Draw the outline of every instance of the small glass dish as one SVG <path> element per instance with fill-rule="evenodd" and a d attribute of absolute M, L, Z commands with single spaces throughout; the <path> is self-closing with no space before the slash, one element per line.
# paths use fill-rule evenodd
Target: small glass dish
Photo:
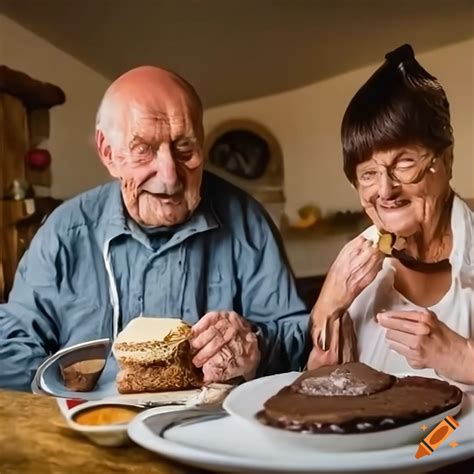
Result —
<path fill-rule="evenodd" d="M 66 419 L 68 426 L 75 431 L 85 436 L 95 443 L 102 446 L 115 447 L 122 446 L 129 443 L 127 428 L 131 420 L 144 409 L 130 401 L 89 401 L 78 405 L 66 411 L 61 409 Z"/>

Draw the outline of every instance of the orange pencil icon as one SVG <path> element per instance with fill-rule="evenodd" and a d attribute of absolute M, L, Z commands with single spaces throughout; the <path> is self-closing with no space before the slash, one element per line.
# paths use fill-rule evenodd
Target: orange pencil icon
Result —
<path fill-rule="evenodd" d="M 415 456 L 418 459 L 426 455 L 429 455 L 441 445 L 452 433 L 460 424 L 451 416 L 447 416 L 427 435 L 419 445 L 418 449 Z"/>

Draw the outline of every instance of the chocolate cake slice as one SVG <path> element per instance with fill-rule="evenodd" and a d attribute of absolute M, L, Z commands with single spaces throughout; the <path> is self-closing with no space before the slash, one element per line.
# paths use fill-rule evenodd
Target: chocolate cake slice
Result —
<path fill-rule="evenodd" d="M 459 404 L 462 399 L 462 392 L 458 388 L 440 380 L 414 376 L 399 378 L 377 371 L 362 363 L 350 363 L 340 365 L 328 366 L 304 373 L 292 384 L 285 387 L 265 402 L 264 407 L 256 416 L 264 424 L 292 431 L 312 433 L 363 433 L 386 430 L 421 420 L 445 411 Z"/>

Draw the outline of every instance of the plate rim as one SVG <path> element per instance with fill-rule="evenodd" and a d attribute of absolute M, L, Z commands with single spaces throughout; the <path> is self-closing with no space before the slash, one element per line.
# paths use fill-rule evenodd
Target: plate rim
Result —
<path fill-rule="evenodd" d="M 295 459 L 286 464 L 272 465 L 269 458 L 263 459 L 247 457 L 243 458 L 238 455 L 220 453 L 209 448 L 197 447 L 180 443 L 155 434 L 143 423 L 146 419 L 161 412 L 159 407 L 139 413 L 129 424 L 127 430 L 129 437 L 136 443 L 146 449 L 167 458 L 173 459 L 182 463 L 214 469 L 243 470 L 256 469 L 260 471 L 288 472 L 288 470 L 297 473 L 322 472 L 378 472 L 397 469 L 408 469 L 417 466 L 424 469 L 433 467 L 442 466 L 467 459 L 472 455 L 471 442 L 461 444 L 454 450 L 447 450 L 446 446 L 439 448 L 443 454 L 443 458 L 427 456 L 420 459 L 415 459 L 414 454 L 416 444 L 407 445 L 373 451 L 353 452 L 337 452 L 319 451 L 308 447 L 307 449 L 317 453 L 319 457 L 318 465 L 291 464 Z M 409 449 L 413 451 L 409 456 L 397 456 L 397 465 L 392 464 L 394 456 Z M 374 455 L 381 456 L 394 451 L 391 458 L 374 459 Z M 334 464 L 334 459 L 339 460 L 339 464 Z M 201 424 L 212 423 L 217 421 L 208 421 Z M 357 465 L 353 460 L 357 457 Z M 341 459 L 347 462 L 341 464 Z"/>
<path fill-rule="evenodd" d="M 255 419 L 251 419 L 236 412 L 231 405 L 234 399 L 247 391 L 252 389 L 252 385 L 263 385 L 266 379 L 274 378 L 280 376 L 282 377 L 295 375 L 295 380 L 302 372 L 293 372 L 271 375 L 252 380 L 234 389 L 225 399 L 223 403 L 224 409 L 233 417 L 252 426 L 258 427 L 269 433 L 286 436 L 295 440 L 302 437 L 307 440 L 315 439 L 315 437 L 332 436 L 335 441 L 350 438 L 355 440 L 358 437 L 374 435 L 378 433 L 390 432 L 391 433 L 418 425 L 423 422 L 429 423 L 433 423 L 432 418 L 451 416 L 457 416 L 462 409 L 464 401 L 464 397 L 469 396 L 463 392 L 461 400 L 458 404 L 437 414 L 403 425 L 381 431 L 375 431 L 364 433 L 348 433 L 344 434 L 340 433 L 301 433 L 262 424 Z M 400 373 L 398 374 L 391 374 L 397 377 L 405 377 L 411 374 Z M 335 453 L 342 453 L 347 451 L 331 451 Z M 285 384 L 292 383 L 288 380 Z"/>

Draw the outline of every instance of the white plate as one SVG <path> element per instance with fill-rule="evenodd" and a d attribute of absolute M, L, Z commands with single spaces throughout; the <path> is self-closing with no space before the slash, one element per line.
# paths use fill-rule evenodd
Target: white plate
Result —
<path fill-rule="evenodd" d="M 434 426 L 441 421 L 444 417 L 449 415 L 454 416 L 461 410 L 461 404 L 432 417 L 399 427 L 383 431 L 368 433 L 342 434 L 322 434 L 300 433 L 263 425 L 257 419 L 255 415 L 263 408 L 264 402 L 274 395 L 282 388 L 290 384 L 301 374 L 297 372 L 291 372 L 257 379 L 237 387 L 224 401 L 224 408 L 239 421 L 249 423 L 258 427 L 273 442 L 285 445 L 304 444 L 310 447 L 327 451 L 356 451 L 381 449 L 393 447 L 418 441 L 420 437 L 420 427 L 423 423 L 430 427 Z"/>
<path fill-rule="evenodd" d="M 114 357 L 110 352 L 111 342 L 108 338 L 99 340 L 89 341 L 64 348 L 59 351 L 42 363 L 35 375 L 32 385 L 33 393 L 48 395 L 69 400 L 74 399 L 85 401 L 120 401 L 139 404 L 150 402 L 157 404 L 180 404 L 195 405 L 215 402 L 222 399 L 233 386 L 226 384 L 212 384 L 208 387 L 184 390 L 150 393 L 126 394 L 119 394 L 116 385 L 116 378 L 118 367 Z M 74 358 L 78 359 L 89 351 L 97 349 L 101 349 L 106 360 L 106 364 L 93 390 L 86 392 L 73 391 L 66 388 L 59 369 L 59 363 L 63 357 Z M 67 407 L 67 404 L 62 404 L 61 407 Z"/>
<path fill-rule="evenodd" d="M 365 446 L 366 451 L 356 452 L 329 452 L 314 448 L 302 443 L 276 443 L 273 437 L 268 435 L 261 425 L 242 420 L 232 416 L 222 419 L 173 428 L 167 431 L 163 437 L 157 436 L 143 421 L 160 414 L 160 409 L 149 410 L 139 415 L 129 424 L 128 433 L 132 440 L 143 447 L 167 457 L 192 465 L 208 469 L 229 472 L 277 472 L 281 473 L 340 472 L 362 473 L 397 472 L 417 472 L 430 470 L 472 457 L 474 446 L 474 427 L 473 396 L 464 396 L 462 411 L 456 417 L 461 426 L 450 436 L 449 442 L 454 441 L 460 444 L 454 449 L 445 442 L 432 454 L 419 459 L 414 458 L 419 443 L 427 434 L 419 430 L 417 442 L 399 447 L 369 451 L 372 447 Z M 296 372 L 272 377 L 280 379 L 280 388 L 298 375 Z M 248 400 L 252 403 L 253 394 Z"/>

